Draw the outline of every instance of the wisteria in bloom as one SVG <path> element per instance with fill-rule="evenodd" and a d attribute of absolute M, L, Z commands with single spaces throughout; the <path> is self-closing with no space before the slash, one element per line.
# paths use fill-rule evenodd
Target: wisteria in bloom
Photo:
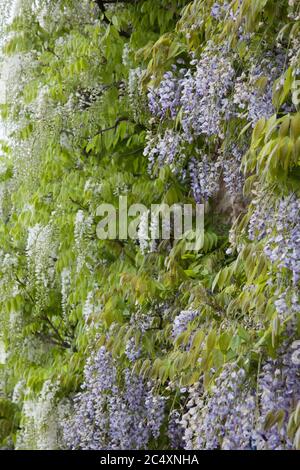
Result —
<path fill-rule="evenodd" d="M 71 274 L 69 269 L 65 268 L 62 270 L 61 277 L 61 294 L 62 298 L 61 302 L 62 306 L 62 311 L 65 316 L 67 312 L 67 305 L 71 287 Z"/>
<path fill-rule="evenodd" d="M 203 449 L 248 450 L 252 449 L 265 450 L 270 449 L 277 450 L 292 449 L 293 445 L 287 433 L 287 427 L 289 416 L 300 399 L 300 377 L 299 366 L 292 358 L 293 350 L 286 341 L 282 346 L 277 359 L 265 361 L 261 368 L 257 384 L 254 388 L 246 377 L 246 371 L 233 364 L 227 364 L 216 380 L 214 385 L 209 392 L 203 393 L 201 385 L 196 384 L 189 389 L 188 411 L 182 416 L 182 423 L 184 430 L 185 449 Z M 269 426 L 268 421 L 271 415 L 276 416 L 280 411 L 282 419 Z"/>
<path fill-rule="evenodd" d="M 240 168 L 241 164 L 241 160 L 243 155 L 242 151 L 235 145 L 233 145 L 224 152 L 220 152 L 218 160 L 218 164 L 222 171 L 222 177 L 226 188 L 230 195 L 235 195 L 241 193 L 243 188 L 244 182 L 244 178 L 241 172 Z"/>
<path fill-rule="evenodd" d="M 157 210 L 147 211 L 143 212 L 140 218 L 140 222 L 138 228 L 138 238 L 140 250 L 143 254 L 157 251 L 158 239 L 168 239 L 170 234 L 171 226 L 171 220 L 167 217 L 162 217 L 162 220 L 160 220 L 160 214 L 164 212 Z"/>
<path fill-rule="evenodd" d="M 150 438 L 158 438 L 160 433 L 160 428 L 164 418 L 164 400 L 161 396 L 154 396 L 150 382 L 145 385 L 142 378 L 134 375 L 127 368 L 124 373 L 125 384 L 121 394 L 119 388 L 112 389 L 112 394 L 109 398 L 109 406 L 110 440 L 110 445 L 112 449 L 141 449 L 145 448 Z"/>
<path fill-rule="evenodd" d="M 125 354 L 127 358 L 128 358 L 130 362 L 134 362 L 140 357 L 141 353 L 141 347 L 137 345 L 135 339 L 132 337 L 128 339 L 128 340 L 126 343 L 125 350 Z"/>
<path fill-rule="evenodd" d="M 251 201 L 254 208 L 251 217 L 249 221 L 248 231 L 248 235 L 250 240 L 262 240 L 269 232 L 272 225 L 272 218 L 274 214 L 273 204 L 264 204 L 262 195 L 260 195 Z"/>
<path fill-rule="evenodd" d="M 252 216 L 250 221 L 249 232 L 250 239 L 261 239 L 266 236 L 266 243 L 264 248 L 264 252 L 272 262 L 277 264 L 279 268 L 287 268 L 292 272 L 294 285 L 300 280 L 300 231 L 299 227 L 300 213 L 300 200 L 294 195 L 290 195 L 280 200 L 275 206 L 267 207 L 267 205 L 259 205 L 259 201 L 256 202 L 257 207 Z"/>
<path fill-rule="evenodd" d="M 64 438 L 67 448 L 76 449 L 142 449 L 146 447 L 150 439 L 158 437 L 164 417 L 164 398 L 154 393 L 152 382 L 145 382 L 142 378 L 135 375 L 128 368 L 123 371 L 123 384 L 120 383 L 115 363 L 109 353 L 103 345 L 98 352 L 94 352 L 89 358 L 84 371 L 85 380 L 82 391 L 74 398 L 74 412 L 70 416 L 66 416 L 62 424 Z"/>
<path fill-rule="evenodd" d="M 221 172 L 221 165 L 219 161 L 211 161 L 207 155 L 203 154 L 199 160 L 194 157 L 192 157 L 189 163 L 189 170 L 191 182 L 191 188 L 195 199 L 197 203 L 207 200 L 218 192 L 219 188 L 219 183 Z"/>
<path fill-rule="evenodd" d="M 140 218 L 140 222 L 138 228 L 138 238 L 140 250 L 143 254 L 147 252 L 149 249 L 149 211 L 144 211 Z"/>
<path fill-rule="evenodd" d="M 209 47 L 202 55 L 199 60 L 191 59 L 191 65 L 196 67 L 195 71 L 178 68 L 175 64 L 173 71 L 166 72 L 158 88 L 150 87 L 148 95 L 149 105 L 151 113 L 161 119 L 168 117 L 174 120 L 180 108 L 182 112 L 181 121 L 185 140 L 191 142 L 198 136 L 202 135 L 223 137 L 221 129 L 221 122 L 229 117 L 228 108 L 228 99 L 235 73 L 230 60 L 224 52 L 213 47 Z"/>
<path fill-rule="evenodd" d="M 296 285 L 300 278 L 300 228 L 299 224 L 300 218 L 300 200 L 297 198 L 292 196 L 280 201 L 278 209 L 275 216 L 276 234 L 270 237 L 264 249 L 265 253 L 269 256 L 272 262 L 278 261 L 281 268 L 287 268 L 293 272 L 293 280 Z"/>
<path fill-rule="evenodd" d="M 191 143 L 195 137 L 202 135 L 223 137 L 221 122 L 228 117 L 228 99 L 235 73 L 230 60 L 226 56 L 224 52 L 211 49 L 204 52 L 198 61 L 193 59 L 191 64 L 196 66 L 196 72 L 190 70 L 185 74 L 181 99 L 182 111 L 182 125 L 185 139 Z"/>
<path fill-rule="evenodd" d="M 148 96 L 149 108 L 153 115 L 161 119 L 168 117 L 175 119 L 180 107 L 181 101 L 181 93 L 183 88 L 184 80 L 183 78 L 186 72 L 186 68 L 178 68 L 174 63 L 173 70 L 165 73 L 159 87 L 156 88 L 152 87 L 149 88 Z"/>
<path fill-rule="evenodd" d="M 244 73 L 236 79 L 235 84 L 233 98 L 233 103 L 238 107 L 237 115 L 242 118 L 246 117 L 249 122 L 254 126 L 257 121 L 263 117 L 267 119 L 275 112 L 272 100 L 273 96 L 273 85 L 276 79 L 281 75 L 285 59 L 285 55 L 278 54 L 273 56 L 265 58 L 259 63 L 252 65 L 248 76 Z"/>
<path fill-rule="evenodd" d="M 229 5 L 227 2 L 221 3 L 217 2 L 215 3 L 214 3 L 211 9 L 211 15 L 214 19 L 219 20 L 224 17 L 228 10 Z"/>
<path fill-rule="evenodd" d="M 167 129 L 163 135 L 153 136 L 151 132 L 147 132 L 146 143 L 143 154 L 148 158 L 149 164 L 148 168 L 150 174 L 157 172 L 158 169 L 166 165 L 169 165 L 173 172 L 177 173 L 185 159 L 185 156 L 182 139 L 179 133 L 176 132 L 171 129 Z"/>
<path fill-rule="evenodd" d="M 182 416 L 182 424 L 185 430 L 184 436 L 185 444 L 185 448 L 190 450 L 197 449 L 251 449 L 251 433 L 253 426 L 255 403 L 254 395 L 244 386 L 246 374 L 244 370 L 233 364 L 227 364 L 216 380 L 211 392 L 205 395 L 200 385 L 196 385 L 190 388 L 189 394 L 188 411 Z"/>
<path fill-rule="evenodd" d="M 170 444 L 170 448 L 173 449 L 180 449 L 184 448 L 184 439 L 183 441 L 184 434 L 184 430 L 181 423 L 181 416 L 179 411 L 175 409 L 170 413 L 168 423 L 168 432 L 167 432 Z"/>
<path fill-rule="evenodd" d="M 90 322 L 92 325 L 94 321 L 96 316 L 99 315 L 102 309 L 102 306 L 98 299 L 96 294 L 97 290 L 97 285 L 95 285 L 93 289 L 89 292 L 83 306 L 83 310 L 82 310 L 84 321 L 85 319 L 86 324 Z"/>
<path fill-rule="evenodd" d="M 16 403 L 20 402 L 23 397 L 26 387 L 26 381 L 23 379 L 21 379 L 15 386 L 13 392 L 12 398 L 12 402 Z"/>
<path fill-rule="evenodd" d="M 137 309 L 131 316 L 130 321 L 130 325 L 131 325 L 138 329 L 141 333 L 145 333 L 146 331 L 150 329 L 153 323 L 154 316 L 150 314 L 152 313 L 150 312 L 143 312 L 139 309 Z"/>
<path fill-rule="evenodd" d="M 37 296 L 36 300 L 39 304 L 41 306 L 45 300 L 47 295 L 47 291 L 52 288 L 55 281 L 55 262 L 57 258 L 57 249 L 53 229 L 50 224 L 43 226 L 37 223 L 35 226 L 29 229 L 26 248 L 26 252 L 29 275 L 33 284 L 37 289 Z"/>
<path fill-rule="evenodd" d="M 139 117 L 147 105 L 146 101 L 145 96 L 141 91 L 141 82 L 143 74 L 143 69 L 139 68 L 130 69 L 129 73 L 128 82 L 128 96 L 131 109 L 134 115 L 135 119 L 139 120 Z"/>
<path fill-rule="evenodd" d="M 125 43 L 123 48 L 122 57 L 122 62 L 124 66 L 128 66 L 129 67 L 131 62 L 130 59 L 130 55 L 132 51 L 130 47 L 129 43 Z"/>
<path fill-rule="evenodd" d="M 267 361 L 263 366 L 259 378 L 258 385 L 258 389 L 260 404 L 260 417 L 257 425 L 256 442 L 257 449 L 268 449 L 279 450 L 292 449 L 293 445 L 287 434 L 287 426 L 289 415 L 300 398 L 300 375 L 299 364 L 293 363 L 292 356 L 292 350 L 286 342 L 282 347 L 278 359 Z M 281 425 L 275 424 L 270 428 L 266 428 L 266 419 L 269 413 L 275 413 L 280 411 L 284 414 Z"/>
<path fill-rule="evenodd" d="M 75 219 L 74 228 L 74 235 L 76 243 L 79 245 L 81 240 L 83 239 L 83 237 L 87 235 L 91 227 L 92 223 L 92 217 L 88 215 L 87 217 L 83 210 L 79 210 L 76 215 Z"/>
<path fill-rule="evenodd" d="M 70 449 L 100 449 L 106 448 L 108 441 L 108 416 L 104 411 L 107 404 L 107 394 L 116 381 L 116 371 L 112 364 L 111 358 L 104 347 L 102 347 L 88 359 L 84 369 L 84 375 L 85 381 L 82 386 L 82 391 L 74 399 L 74 410 L 72 414 L 66 416 L 62 423 L 62 427 L 63 439 L 66 447 Z"/>
<path fill-rule="evenodd" d="M 17 449 L 114 450 L 163 449 L 278 450 L 300 448 L 300 351 L 299 347 L 300 277 L 300 199 L 297 185 L 299 144 L 300 38 L 300 0 L 164 0 L 160 2 L 129 0 L 58 0 L 0 0 L 0 419 L 0 449 L 8 444 Z M 137 223 L 137 239 L 98 240 L 95 215 L 101 203 L 113 206 L 122 221 L 119 195 L 128 195 L 129 206 L 143 202 L 147 207 Z M 205 244 L 192 249 L 186 237 L 177 241 L 178 218 L 163 211 L 170 206 L 196 210 L 196 202 L 205 205 Z M 9 417 L 2 413 L 3 401 L 13 409 Z M 276 159 L 278 148 L 284 161 L 284 173 Z M 253 131 L 258 119 L 272 119 Z M 12 423 L 10 436 L 4 433 Z"/>
<path fill-rule="evenodd" d="M 49 380 L 44 382 L 41 392 L 35 400 L 25 396 L 25 400 L 23 404 L 23 420 L 21 424 L 21 429 L 17 436 L 16 449 L 25 450 L 33 449 L 37 450 L 58 449 L 59 447 L 58 434 L 58 426 L 57 403 L 56 394 L 58 389 L 58 385 L 53 383 Z M 22 390 L 28 393 L 28 389 Z"/>
<path fill-rule="evenodd" d="M 172 336 L 175 339 L 182 333 L 187 329 L 189 323 L 193 321 L 199 314 L 199 310 L 194 310 L 190 309 L 188 310 L 182 310 L 175 318 L 173 323 Z"/>
<path fill-rule="evenodd" d="M 300 311 L 300 301 L 298 289 L 289 287 L 282 291 L 277 290 L 275 293 L 276 299 L 274 303 L 278 316 L 281 321 L 286 321 L 290 317 L 289 325 L 293 323 Z"/>
<path fill-rule="evenodd" d="M 90 214 L 86 214 L 83 210 L 78 210 L 75 217 L 74 226 L 74 232 L 75 244 L 77 251 L 77 271 L 79 272 L 86 262 L 86 256 L 85 251 L 83 246 L 85 241 L 90 235 L 93 222 L 93 218 Z"/>

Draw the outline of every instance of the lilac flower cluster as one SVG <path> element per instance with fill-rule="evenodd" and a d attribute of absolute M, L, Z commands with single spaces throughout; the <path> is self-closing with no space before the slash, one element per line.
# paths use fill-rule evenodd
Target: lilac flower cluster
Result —
<path fill-rule="evenodd" d="M 252 200 L 253 210 L 252 214 L 249 221 L 248 229 L 248 233 L 249 239 L 253 241 L 255 240 L 259 241 L 266 237 L 267 233 L 272 225 L 272 220 L 273 212 L 271 203 L 265 204 L 266 201 L 263 197 L 263 195 L 259 195 L 257 198 Z"/>
<path fill-rule="evenodd" d="M 191 182 L 191 187 L 194 197 L 197 202 L 201 202 L 202 199 L 207 200 L 217 194 L 220 186 L 220 177 L 222 176 L 225 186 L 229 194 L 233 196 L 242 192 L 244 182 L 244 178 L 241 172 L 240 168 L 243 152 L 235 145 L 233 145 L 225 151 L 220 151 L 217 160 L 214 161 L 209 159 L 205 154 L 200 156 L 201 160 L 192 157 L 189 163 L 189 167 Z"/>
<path fill-rule="evenodd" d="M 258 64 L 254 63 L 250 69 L 248 76 L 244 73 L 236 79 L 234 90 L 233 101 L 234 105 L 238 107 L 237 116 L 241 118 L 246 117 L 249 122 L 254 126 L 257 121 L 263 117 L 267 119 L 274 113 L 274 108 L 272 100 L 273 94 L 273 85 L 275 81 L 282 73 L 285 59 L 284 55 L 278 54 L 278 55 L 267 57 Z"/>
<path fill-rule="evenodd" d="M 188 310 L 182 310 L 179 315 L 176 316 L 174 320 L 172 333 L 172 337 L 175 339 L 182 333 L 187 329 L 188 324 L 194 320 L 199 314 L 199 310 L 194 310 L 190 309 Z"/>
<path fill-rule="evenodd" d="M 185 155 L 183 149 L 183 143 L 180 134 L 170 129 L 165 131 L 164 135 L 153 136 L 151 132 L 148 132 L 146 138 L 146 145 L 144 149 L 143 155 L 147 157 L 149 162 L 148 170 L 150 174 L 156 171 L 165 165 L 169 165 L 172 171 L 177 173 L 185 159 Z"/>
<path fill-rule="evenodd" d="M 224 183 L 226 188 L 230 195 L 235 195 L 241 193 L 243 188 L 244 182 L 244 178 L 242 174 L 240 169 L 243 152 L 235 145 L 233 145 L 225 152 L 220 154 L 218 160 L 218 164 L 222 170 L 222 174 Z"/>
<path fill-rule="evenodd" d="M 258 383 L 259 396 L 260 402 L 260 418 L 257 426 L 256 443 L 258 449 L 266 449 L 279 450 L 292 449 L 293 445 L 287 434 L 287 427 L 289 415 L 295 405 L 300 398 L 300 372 L 299 365 L 294 364 L 292 360 L 292 351 L 285 342 L 277 359 L 266 362 L 262 368 Z M 283 416 L 281 425 L 275 424 L 266 430 L 266 418 L 269 413 L 274 413 L 282 411 Z"/>
<path fill-rule="evenodd" d="M 97 353 L 92 355 L 88 360 L 84 369 L 84 373 L 85 381 L 82 386 L 82 390 L 74 399 L 74 411 L 70 416 L 66 416 L 62 423 L 62 430 L 63 438 L 66 448 L 71 449 L 89 449 L 93 450 L 105 448 L 109 441 L 109 417 L 104 411 L 108 403 L 108 394 L 116 380 L 116 370 L 113 366 L 109 355 L 102 346 Z"/>
<path fill-rule="evenodd" d="M 161 120 L 169 117 L 174 120 L 181 108 L 182 134 L 168 128 L 163 136 L 155 136 L 148 131 L 144 153 L 149 159 L 149 172 L 153 174 L 153 170 L 165 165 L 170 165 L 175 174 L 180 172 L 185 176 L 184 165 L 186 161 L 186 142 L 191 143 L 202 135 L 224 138 L 222 127 L 223 121 L 228 119 L 234 115 L 234 109 L 230 102 L 230 95 L 234 81 L 235 73 L 232 64 L 232 57 L 229 58 L 228 53 L 210 44 L 198 60 L 192 59 L 191 66 L 196 68 L 187 70 L 181 69 L 176 73 L 172 71 L 166 73 L 159 87 L 155 89 L 151 87 L 148 94 L 150 111 Z M 242 153 L 235 145 L 215 161 L 209 159 L 206 155 L 202 155 L 200 159 L 193 158 L 189 161 L 188 168 L 190 174 L 192 191 L 196 201 L 206 200 L 216 194 L 219 188 L 219 182 L 222 171 L 225 185 L 231 195 L 240 193 L 244 182 L 240 169 L 240 165 Z M 212 10 L 217 11 L 219 5 L 214 5 Z"/>
<path fill-rule="evenodd" d="M 146 331 L 152 327 L 154 317 L 151 314 L 151 312 L 147 312 L 145 313 L 138 309 L 137 311 L 133 312 L 130 318 L 130 325 L 133 326 L 138 329 L 141 333 L 145 333 Z"/>
<path fill-rule="evenodd" d="M 289 417 L 300 398 L 300 375 L 299 364 L 293 360 L 293 345 L 290 347 L 287 339 L 280 350 L 276 359 L 266 361 L 262 366 L 256 387 L 252 387 L 250 379 L 246 379 L 246 371 L 233 364 L 227 364 L 216 380 L 214 385 L 209 392 L 203 393 L 203 388 L 199 383 L 189 388 L 189 400 L 187 404 L 187 411 L 182 417 L 181 423 L 184 428 L 184 434 L 185 448 L 189 450 L 200 449 L 248 450 L 252 449 L 265 450 L 276 450 L 293 449 L 293 444 L 287 432 Z M 295 323 L 289 326 L 287 333 L 289 337 L 295 335 Z M 270 422 L 270 418 L 277 416 L 279 419 Z"/>
<path fill-rule="evenodd" d="M 165 73 L 161 82 L 158 88 L 150 87 L 148 93 L 149 108 L 152 114 L 158 117 L 162 120 L 168 117 L 175 119 L 180 107 L 181 101 L 181 95 L 186 69 L 177 67 L 175 64 L 172 70 Z"/>
<path fill-rule="evenodd" d="M 214 3 L 211 9 L 211 15 L 214 19 L 219 20 L 224 17 L 228 10 L 229 5 L 227 2 L 221 3 L 217 2 L 215 3 Z"/>
<path fill-rule="evenodd" d="M 134 375 L 127 369 L 124 373 L 124 389 L 120 392 L 120 388 L 116 386 L 112 388 L 112 393 L 109 399 L 109 421 L 110 427 L 109 434 L 110 438 L 109 447 L 116 450 L 121 449 L 141 449 L 146 448 L 151 437 L 158 438 L 160 433 L 160 429 L 164 418 L 164 401 L 163 397 L 154 395 L 151 382 L 144 384 L 143 379 Z"/>
<path fill-rule="evenodd" d="M 291 288 L 287 288 L 282 292 L 274 292 L 277 298 L 274 302 L 274 304 L 280 320 L 285 321 L 290 315 L 292 318 L 292 322 L 294 318 L 300 311 L 299 292 L 295 289 Z"/>
<path fill-rule="evenodd" d="M 183 439 L 184 435 L 184 430 L 181 423 L 181 417 L 179 411 L 175 409 L 169 414 L 168 429 L 167 433 L 169 440 L 171 449 L 183 449 L 184 447 L 184 443 Z"/>
<path fill-rule="evenodd" d="M 182 111 L 182 125 L 184 133 L 184 139 L 189 142 L 193 141 L 195 137 L 203 135 L 224 137 L 221 130 L 221 121 L 228 116 L 228 100 L 229 94 L 232 88 L 232 83 L 235 73 L 231 61 L 224 52 L 209 44 L 208 48 L 203 53 L 199 60 L 193 59 L 190 64 L 196 67 L 195 71 L 179 68 L 175 65 L 173 71 L 169 71 L 164 75 L 163 79 L 158 88 L 149 87 L 148 97 L 150 110 L 152 114 L 162 119 L 169 117 L 174 120 L 176 117 L 180 108 Z"/>
<path fill-rule="evenodd" d="M 108 351 L 103 345 L 98 352 L 92 354 L 88 360 L 84 371 L 85 381 L 82 387 L 82 391 L 75 397 L 73 414 L 64 418 L 62 425 L 62 429 L 66 447 L 72 449 L 141 449 L 146 448 L 150 438 L 158 438 L 164 417 L 164 398 L 154 393 L 152 382 L 144 382 L 142 378 L 135 375 L 128 369 L 123 372 L 121 384 L 117 371 L 115 363 Z"/>
<path fill-rule="evenodd" d="M 217 379 L 209 394 L 203 395 L 201 387 L 195 386 L 190 389 L 189 394 L 188 410 L 182 419 L 182 424 L 185 429 L 184 440 L 185 438 L 185 448 L 189 450 L 198 449 L 251 449 L 251 432 L 253 428 L 254 413 L 255 407 L 255 400 L 253 392 L 247 390 L 244 385 L 246 374 L 244 370 L 239 368 L 234 364 L 227 364 Z"/>
<path fill-rule="evenodd" d="M 128 358 L 130 362 L 134 362 L 140 357 L 141 353 L 141 347 L 136 345 L 136 342 L 134 338 L 132 336 L 126 343 L 125 350 L 125 354 L 127 358 Z"/>
<path fill-rule="evenodd" d="M 208 156 L 204 154 L 205 155 L 201 155 L 201 160 L 197 160 L 196 158 L 192 157 L 189 163 L 189 169 L 191 181 L 191 188 L 195 199 L 198 204 L 203 200 L 207 200 L 218 192 L 219 186 L 219 181 L 221 173 L 221 165 L 219 161 L 213 161 L 209 160 Z"/>
<path fill-rule="evenodd" d="M 256 208 L 251 218 L 249 226 L 249 238 L 252 240 L 266 238 L 266 243 L 264 249 L 265 254 L 268 256 L 272 263 L 276 263 L 279 268 L 287 268 L 293 273 L 293 283 L 297 284 L 300 278 L 300 230 L 299 226 L 300 214 L 300 200 L 294 195 L 290 195 L 280 200 L 275 207 L 273 205 L 274 214 L 271 213 L 272 208 L 267 208 L 265 204 L 259 206 L 259 200 L 255 201 Z"/>
<path fill-rule="evenodd" d="M 193 73 L 190 69 L 185 75 L 181 99 L 182 111 L 182 125 L 185 139 L 189 142 L 193 141 L 195 137 L 202 135 L 224 137 L 221 124 L 222 120 L 228 118 L 228 97 L 231 90 L 235 72 L 232 66 L 230 59 L 224 55 L 224 51 L 213 50 L 215 48 L 208 48 L 202 55 L 199 61 L 193 60 L 190 65 L 196 65 L 196 71 Z"/>
<path fill-rule="evenodd" d="M 294 285 L 300 280 L 300 228 L 299 224 L 300 218 L 300 200 L 294 196 L 290 196 L 280 201 L 277 213 L 274 221 L 276 225 L 276 234 L 270 237 L 265 247 L 264 251 L 270 258 L 272 262 L 279 261 L 279 267 L 283 268 L 287 268 L 292 271 Z"/>

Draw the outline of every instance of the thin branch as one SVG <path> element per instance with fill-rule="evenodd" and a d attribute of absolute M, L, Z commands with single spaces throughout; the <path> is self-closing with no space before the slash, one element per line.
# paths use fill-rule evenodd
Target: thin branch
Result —
<path fill-rule="evenodd" d="M 108 19 L 106 15 L 106 11 L 104 3 L 102 0 L 95 0 L 95 2 L 102 13 L 103 15 L 103 21 L 107 24 L 111 24 L 110 20 Z"/>
<path fill-rule="evenodd" d="M 145 147 L 140 147 L 130 152 L 123 154 L 121 154 L 122 157 L 126 157 L 140 152 L 145 149 L 143 148 Z"/>
<path fill-rule="evenodd" d="M 50 326 L 54 332 L 56 337 L 61 345 L 66 348 L 70 348 L 71 347 L 70 344 L 65 341 L 64 340 L 61 336 L 59 332 L 55 326 L 48 317 L 47 315 L 43 315 L 41 318 L 47 322 Z"/>
<path fill-rule="evenodd" d="M 61 347 L 65 349 L 70 349 L 71 347 L 72 346 L 68 343 L 64 341 L 62 342 L 58 341 L 51 337 L 39 332 L 38 332 L 34 334 L 38 337 L 44 341 L 46 341 L 53 345 Z"/>
<path fill-rule="evenodd" d="M 116 130 L 118 126 L 120 123 L 125 121 L 130 122 L 134 122 L 129 119 L 131 118 L 125 117 L 121 117 L 117 119 L 114 125 L 100 130 L 101 131 L 98 131 L 96 135 L 92 136 L 95 137 L 98 135 L 102 135 L 105 132 L 112 130 Z"/>
<path fill-rule="evenodd" d="M 108 25 L 112 25 L 112 23 L 106 15 L 106 12 L 105 3 L 111 4 L 120 3 L 116 1 L 112 2 L 108 2 L 101 0 L 95 0 L 95 2 L 100 10 L 102 14 L 103 18 L 103 21 Z M 131 33 L 123 30 L 121 30 L 120 32 L 119 30 L 119 35 L 124 37 L 129 38 L 131 37 Z M 120 2 L 123 3 L 125 2 Z M 132 2 L 127 2 L 130 3 Z"/>

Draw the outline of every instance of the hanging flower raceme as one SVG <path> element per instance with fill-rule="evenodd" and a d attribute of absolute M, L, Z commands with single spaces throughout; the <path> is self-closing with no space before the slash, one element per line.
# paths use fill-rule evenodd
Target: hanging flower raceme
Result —
<path fill-rule="evenodd" d="M 193 157 L 191 159 L 189 163 L 189 167 L 191 182 L 191 188 L 195 199 L 197 203 L 207 200 L 218 192 L 219 186 L 219 181 L 221 173 L 221 166 L 219 161 L 214 161 L 210 160 L 206 154 L 200 154 L 200 158 L 199 160 Z"/>
<path fill-rule="evenodd" d="M 254 63 L 251 67 L 248 76 L 244 72 L 236 79 L 234 87 L 233 102 L 238 107 L 237 116 L 240 118 L 246 118 L 254 126 L 259 119 L 264 118 L 269 119 L 275 111 L 273 103 L 273 86 L 275 81 L 282 73 L 285 60 L 285 55 L 281 53 L 275 54 L 270 54 L 258 63 Z"/>
<path fill-rule="evenodd" d="M 231 90 L 235 73 L 230 60 L 223 51 L 208 47 L 208 49 L 204 51 L 199 60 L 192 60 L 191 65 L 196 66 L 195 73 L 188 69 L 183 82 L 183 87 L 181 99 L 182 111 L 182 120 L 181 120 L 185 138 L 188 142 L 192 142 L 195 137 L 202 135 L 223 138 L 222 121 L 229 118 L 228 109 L 228 97 Z"/>
<path fill-rule="evenodd" d="M 255 405 L 255 400 L 252 392 L 247 390 L 245 383 L 246 374 L 244 370 L 233 364 L 228 364 L 224 368 L 220 375 L 217 379 L 210 393 L 204 394 L 201 385 L 196 385 L 190 388 L 189 395 L 188 410 L 181 420 L 185 430 L 184 434 L 185 446 L 186 449 L 251 449 L 251 431 L 253 428 L 253 424 Z"/>
<path fill-rule="evenodd" d="M 129 369 L 125 369 L 122 374 L 122 384 L 117 373 L 116 364 L 111 355 L 103 346 L 88 359 L 84 372 L 85 380 L 81 392 L 74 398 L 74 411 L 70 416 L 66 416 L 62 424 L 64 439 L 67 447 L 73 449 L 145 449 L 151 438 L 158 438 L 164 417 L 164 398 L 154 393 L 152 382 L 145 382 L 142 378 L 135 375 Z"/>
<path fill-rule="evenodd" d="M 184 78 L 183 78 L 187 71 L 185 68 L 180 67 L 180 62 L 178 65 L 174 64 L 173 70 L 165 73 L 159 87 L 155 88 L 150 86 L 148 94 L 149 108 L 152 114 L 162 120 L 168 117 L 172 119 L 175 119 L 180 107 L 181 101 L 181 95 L 184 84 Z"/>
<path fill-rule="evenodd" d="M 163 135 L 154 135 L 150 132 L 147 133 L 146 140 L 146 145 L 143 153 L 148 159 L 149 164 L 148 167 L 149 174 L 156 174 L 161 167 L 166 166 L 170 166 L 171 170 L 176 174 L 181 170 L 186 157 L 184 149 L 183 140 L 180 134 L 171 129 L 167 129 Z"/>
<path fill-rule="evenodd" d="M 299 226 L 300 214 L 300 200 L 294 195 L 283 198 L 274 204 L 265 201 L 259 198 L 254 201 L 255 209 L 250 220 L 249 227 L 249 236 L 251 240 L 258 240 L 265 239 L 264 251 L 268 258 L 281 269 L 286 268 L 292 272 L 293 279 L 293 283 L 297 284 L 300 278 L 300 230 Z"/>

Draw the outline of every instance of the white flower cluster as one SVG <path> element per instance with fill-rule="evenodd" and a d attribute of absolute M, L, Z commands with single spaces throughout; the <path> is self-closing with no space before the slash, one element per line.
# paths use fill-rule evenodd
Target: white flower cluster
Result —
<path fill-rule="evenodd" d="M 138 228 L 138 237 L 140 249 L 143 254 L 157 251 L 157 247 L 159 239 L 169 239 L 171 231 L 171 219 L 168 217 L 164 217 L 160 218 L 160 215 L 164 212 L 159 210 L 146 211 L 142 214 L 140 218 L 140 222 Z M 150 224 L 148 223 L 150 218 Z"/>
<path fill-rule="evenodd" d="M 97 285 L 95 285 L 93 289 L 89 292 L 86 298 L 83 308 L 83 316 L 86 323 L 90 322 L 91 320 L 91 324 L 93 324 L 96 318 L 100 313 L 102 309 L 102 305 L 97 297 Z"/>
<path fill-rule="evenodd" d="M 52 449 L 54 450 L 59 448 L 58 429 L 59 422 L 57 412 L 57 399 L 56 401 L 57 386 L 53 384 L 48 379 L 44 384 L 42 390 L 35 400 L 25 396 L 25 400 L 23 404 L 21 428 L 17 435 L 16 450 L 47 450 Z"/>
<path fill-rule="evenodd" d="M 129 72 L 128 83 L 128 91 L 129 103 L 135 120 L 139 121 L 139 119 L 141 116 L 142 112 L 146 109 L 147 103 L 145 96 L 142 92 L 141 87 L 141 83 L 143 75 L 143 69 L 139 67 L 132 69 L 131 68 Z"/>
<path fill-rule="evenodd" d="M 149 249 L 149 211 L 144 211 L 140 218 L 140 222 L 138 228 L 138 237 L 140 249 L 140 250 L 144 255 Z"/>
<path fill-rule="evenodd" d="M 61 300 L 62 306 L 62 311 L 64 316 L 68 315 L 67 314 L 67 309 L 68 299 L 71 289 L 71 273 L 69 269 L 65 268 L 62 270 L 61 277 L 61 290 L 62 302 Z"/>
<path fill-rule="evenodd" d="M 93 217 L 87 213 L 87 216 L 83 210 L 78 210 L 76 214 L 74 225 L 74 232 L 75 244 L 77 252 L 77 260 L 76 258 L 77 266 L 77 272 L 79 272 L 86 263 L 86 252 L 87 248 L 86 243 L 88 240 L 91 233 L 93 221 Z"/>
<path fill-rule="evenodd" d="M 57 257 L 57 247 L 52 226 L 49 224 L 45 226 L 38 224 L 28 230 L 28 235 L 26 249 L 26 253 L 29 276 L 33 284 L 37 290 L 37 296 L 36 300 L 42 302 L 47 296 L 47 291 L 53 287 L 55 279 L 55 264 Z"/>

